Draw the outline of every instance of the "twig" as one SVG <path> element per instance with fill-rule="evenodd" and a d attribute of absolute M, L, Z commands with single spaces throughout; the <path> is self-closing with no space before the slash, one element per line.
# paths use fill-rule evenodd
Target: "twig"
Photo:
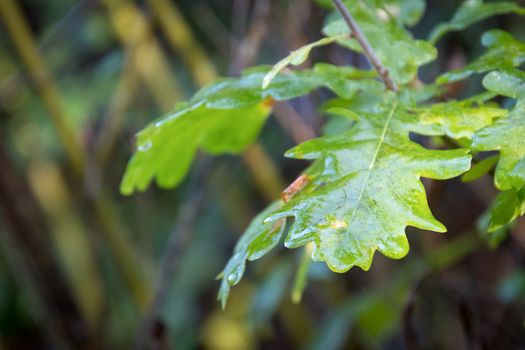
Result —
<path fill-rule="evenodd" d="M 151 23 L 138 6 L 132 1 L 121 1 L 103 0 L 101 2 L 107 9 L 116 37 L 127 50 L 132 53 L 131 60 L 134 67 L 146 87 L 151 93 L 154 100 L 161 108 L 165 112 L 170 111 L 174 105 L 174 101 L 180 101 L 184 95 L 183 90 L 173 75 L 169 60 L 162 48 L 161 44 L 157 38 L 153 35 Z M 134 24 L 130 27 L 129 22 Z"/>
<path fill-rule="evenodd" d="M 243 30 L 238 33 L 233 32 L 234 36 L 239 38 L 239 40 L 232 51 L 231 56 L 231 62 L 229 72 L 232 75 L 239 75 L 243 69 L 244 69 L 254 61 L 265 38 L 268 32 L 267 20 L 269 16 L 271 8 L 269 0 L 259 0 L 254 3 L 254 7 L 251 15 L 249 19 L 250 25 L 247 30 Z"/>
<path fill-rule="evenodd" d="M 361 31 L 359 27 L 353 18 L 350 12 L 342 2 L 341 0 L 332 0 L 336 7 L 351 30 L 353 36 L 357 41 L 363 50 L 364 53 L 370 61 L 374 68 L 378 72 L 388 89 L 394 91 L 398 90 L 396 85 L 391 79 L 388 71 L 383 65 L 366 38 Z"/>
<path fill-rule="evenodd" d="M 417 335 L 417 331 L 414 326 L 413 317 L 415 312 L 417 299 L 418 294 L 421 289 L 424 282 L 429 276 L 429 273 L 417 279 L 411 291 L 408 299 L 403 308 L 402 313 L 402 330 L 404 341 L 405 346 L 408 350 L 420 348 L 419 340 Z"/>
<path fill-rule="evenodd" d="M 197 5 L 191 12 L 192 18 L 199 18 L 200 20 L 195 23 L 197 29 L 201 31 L 219 54 L 225 57 L 230 57 L 231 48 L 223 43 L 230 43 L 229 46 L 236 48 L 240 41 L 230 33 L 229 29 L 221 20 L 218 15 L 212 10 L 208 4 L 202 2 L 202 4 Z"/>
<path fill-rule="evenodd" d="M 194 230 L 196 221 L 199 215 L 204 202 L 204 198 L 207 190 L 205 184 L 212 165 L 212 158 L 205 158 L 194 176 L 192 178 L 187 191 L 186 201 L 181 207 L 177 216 L 176 223 L 171 232 L 168 238 L 160 271 L 153 294 L 152 300 L 141 324 L 134 343 L 134 349 L 142 349 L 157 348 L 152 346 L 159 338 L 163 338 L 163 334 L 157 335 L 156 330 L 164 328 L 161 316 L 161 311 L 169 295 L 170 288 L 172 284 L 174 276 L 182 258 L 183 251 L 187 248 L 191 241 L 191 235 Z"/>
<path fill-rule="evenodd" d="M 274 114 L 279 124 L 297 144 L 316 137 L 316 132 L 312 126 L 302 118 L 302 116 L 296 111 L 289 101 L 288 103 L 279 103 L 274 106 Z"/>
<path fill-rule="evenodd" d="M 127 109 L 132 102 L 134 96 L 138 89 L 139 81 L 139 76 L 134 68 L 132 52 L 126 52 L 127 57 L 123 65 L 121 75 L 114 95 L 105 114 L 103 122 L 97 135 L 94 144 L 94 156 L 98 170 L 104 169 L 117 145 L 117 140 L 123 128 L 125 120 L 125 113 Z"/>
<path fill-rule="evenodd" d="M 255 4 L 250 19 L 251 26 L 246 30 L 246 36 L 241 39 L 232 58 L 232 62 L 229 68 L 230 73 L 238 75 L 247 65 L 251 64 L 256 57 L 259 50 L 267 33 L 267 20 L 271 9 L 269 0 L 258 0 Z M 255 142 L 249 147 L 241 157 L 247 165 L 250 172 L 258 188 L 262 190 L 263 195 L 270 201 L 272 201 L 279 197 L 281 191 L 285 186 L 285 182 L 276 165 L 268 155 L 263 147 L 259 142 Z"/>
<path fill-rule="evenodd" d="M 196 83 L 200 86 L 206 85 L 214 79 L 217 75 L 217 71 L 213 63 L 208 57 L 205 51 L 200 45 L 196 44 L 197 40 L 192 32 L 191 28 L 184 17 L 180 12 L 175 2 L 166 0 L 150 0 L 149 2 L 167 39 L 178 54 L 182 57 L 189 69 Z"/>

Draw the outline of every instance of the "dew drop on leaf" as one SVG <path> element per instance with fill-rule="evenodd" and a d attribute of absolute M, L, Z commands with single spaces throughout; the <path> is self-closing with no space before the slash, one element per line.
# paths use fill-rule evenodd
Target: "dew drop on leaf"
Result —
<path fill-rule="evenodd" d="M 138 146 L 138 150 L 142 152 L 144 152 L 151 148 L 152 144 L 151 142 L 147 142 L 143 144 Z"/>

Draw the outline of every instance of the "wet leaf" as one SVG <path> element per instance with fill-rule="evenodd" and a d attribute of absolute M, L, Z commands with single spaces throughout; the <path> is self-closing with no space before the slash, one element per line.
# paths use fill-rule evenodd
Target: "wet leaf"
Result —
<path fill-rule="evenodd" d="M 486 174 L 495 166 L 499 159 L 498 155 L 488 157 L 480 161 L 472 166 L 471 169 L 464 174 L 461 179 L 462 182 L 471 182 L 480 178 Z"/>
<path fill-rule="evenodd" d="M 265 89 L 269 86 L 272 80 L 285 68 L 290 65 L 296 66 L 300 65 L 306 61 L 312 49 L 318 47 L 322 46 L 327 45 L 334 42 L 338 38 L 324 38 L 314 42 L 306 45 L 293 51 L 287 56 L 276 63 L 264 78 L 262 84 L 262 88 Z"/>
<path fill-rule="evenodd" d="M 401 23 L 408 26 L 412 26 L 418 23 L 422 16 L 425 9 L 426 4 L 424 0 L 373 0 L 376 7 L 376 11 L 381 14 L 386 11 L 397 19 Z M 315 0 L 319 5 L 330 9 L 334 8 L 333 2 L 330 0 Z"/>
<path fill-rule="evenodd" d="M 414 109 L 413 112 L 419 115 L 419 125 L 416 126 L 417 130 L 428 135 L 446 135 L 454 139 L 471 139 L 475 132 L 491 124 L 494 119 L 501 117 L 507 114 L 507 110 L 495 107 L 481 105 L 477 106 L 469 100 L 465 101 L 450 101 L 442 103 L 436 103 L 426 107 Z"/>
<path fill-rule="evenodd" d="M 229 110 L 209 109 L 203 103 L 170 115 L 152 124 L 138 134 L 137 139 L 137 149 L 129 162 L 121 184 L 120 190 L 122 194 L 128 195 L 136 191 L 144 191 L 155 177 L 158 186 L 164 188 L 171 188 L 180 183 L 187 173 L 198 149 L 201 148 L 212 154 L 231 153 L 239 153 L 252 142 L 257 136 L 270 111 L 269 107 L 261 104 Z"/>
<path fill-rule="evenodd" d="M 475 150 L 484 151 L 498 150 L 500 154 L 495 173 L 495 186 L 502 191 L 496 198 L 490 210 L 490 218 L 489 231 L 494 231 L 512 221 L 519 216 L 525 214 L 525 89 L 525 72 L 510 68 L 506 70 L 493 71 L 484 78 L 483 84 L 488 90 L 518 100 L 515 106 L 506 117 L 498 119 L 495 123 L 477 132 L 474 136 L 472 146 Z"/>
<path fill-rule="evenodd" d="M 405 231 L 406 225 L 441 232 L 447 229 L 434 218 L 427 204 L 425 193 L 420 177 L 447 179 L 459 175 L 469 169 L 470 157 L 467 150 L 438 151 L 426 149 L 410 140 L 408 136 L 410 130 L 405 121 L 409 118 L 395 96 L 388 94 L 377 113 L 360 113 L 360 119 L 350 131 L 308 141 L 287 152 L 287 156 L 302 159 L 316 159 L 324 162 L 324 169 L 311 176 L 312 181 L 310 185 L 284 205 L 282 209 L 271 215 L 267 220 L 280 220 L 291 215 L 295 218 L 285 241 L 286 247 L 295 248 L 313 241 L 314 249 L 312 257 L 315 261 L 325 261 L 332 271 L 343 272 L 357 265 L 366 270 L 370 267 L 374 253 L 377 249 L 387 257 L 399 259 L 406 255 L 409 249 Z"/>
<path fill-rule="evenodd" d="M 437 83 L 441 84 L 448 83 L 464 79 L 473 74 L 479 74 L 498 69 L 507 69 L 518 66 L 525 61 L 525 44 L 517 40 L 509 33 L 499 30 L 492 30 L 483 34 L 481 41 L 484 46 L 487 47 L 487 52 L 482 55 L 472 62 L 462 68 L 448 72 L 442 75 L 437 79 Z"/>
<path fill-rule="evenodd" d="M 281 207 L 282 203 L 278 201 L 268 206 L 265 210 L 255 217 L 237 243 L 235 247 L 233 256 L 230 258 L 221 274 L 222 276 L 221 286 L 217 297 L 224 309 L 230 292 L 230 288 L 240 282 L 244 274 L 247 260 L 252 261 L 259 259 L 270 251 L 280 240 L 284 232 L 285 224 L 285 220 L 281 220 L 265 223 L 264 220 L 268 215 Z"/>
<path fill-rule="evenodd" d="M 513 109 L 506 117 L 498 119 L 495 123 L 483 129 L 476 133 L 473 139 L 472 147 L 477 150 L 482 151 L 491 151 L 496 150 L 500 152 L 500 158 L 496 169 L 495 180 L 496 186 L 501 190 L 508 190 L 512 188 L 519 190 L 525 185 L 525 78 L 525 73 L 514 69 L 506 71 L 495 71 L 488 74 L 483 81 L 484 86 L 489 90 L 505 96 L 509 96 L 518 100 L 517 104 Z"/>
<path fill-rule="evenodd" d="M 525 214 L 525 187 L 518 191 L 512 189 L 500 192 L 494 201 L 489 211 L 490 215 L 489 227 L 488 228 L 489 232 L 493 232 L 513 221 L 518 217 Z"/>
<path fill-rule="evenodd" d="M 431 33 L 429 36 L 429 41 L 435 43 L 442 37 L 449 32 L 462 30 L 475 23 L 490 17 L 502 14 L 513 13 L 521 15 L 525 15 L 525 8 L 519 6 L 515 3 L 502 1 L 485 3 L 481 0 L 466 0 L 459 7 L 452 18 L 449 22 L 439 24 Z"/>
<path fill-rule="evenodd" d="M 413 26 L 418 23 L 422 16 L 426 5 L 425 1 L 421 0 L 384 0 L 383 2 L 385 7 L 389 13 L 395 17 L 402 23 L 408 26 Z"/>

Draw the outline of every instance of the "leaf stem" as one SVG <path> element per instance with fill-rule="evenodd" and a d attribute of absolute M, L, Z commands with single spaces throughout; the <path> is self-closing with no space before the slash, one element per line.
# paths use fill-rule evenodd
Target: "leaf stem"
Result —
<path fill-rule="evenodd" d="M 397 87 L 390 77 L 387 69 L 383 65 L 380 60 L 375 53 L 373 49 L 355 21 L 347 7 L 343 4 L 342 0 L 332 0 L 334 4 L 351 30 L 353 36 L 357 41 L 363 50 L 364 54 L 369 60 L 374 68 L 379 74 L 384 82 L 387 88 L 393 91 L 398 91 Z"/>

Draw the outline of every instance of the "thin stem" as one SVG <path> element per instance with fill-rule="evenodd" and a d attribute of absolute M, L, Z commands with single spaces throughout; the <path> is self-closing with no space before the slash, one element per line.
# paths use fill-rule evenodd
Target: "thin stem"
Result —
<path fill-rule="evenodd" d="M 394 91 L 398 90 L 396 85 L 391 79 L 388 71 L 383 65 L 380 60 L 375 53 L 373 49 L 368 41 L 361 31 L 359 27 L 353 18 L 350 12 L 342 2 L 341 0 L 332 0 L 334 4 L 351 30 L 353 36 L 357 41 L 362 48 L 364 53 L 381 77 L 388 89 Z"/>
<path fill-rule="evenodd" d="M 208 182 L 208 176 L 213 164 L 213 159 L 207 157 L 202 160 L 198 169 L 196 169 L 188 188 L 186 200 L 180 209 L 175 225 L 172 230 L 167 241 L 162 263 L 160 268 L 150 305 L 146 311 L 136 337 L 133 348 L 137 350 L 153 348 L 155 343 L 164 341 L 163 334 L 157 334 L 156 329 L 158 326 L 162 329 L 163 325 L 161 314 L 164 306 L 169 296 L 174 276 L 182 261 L 183 257 L 183 253 L 188 247 L 191 242 L 191 237 L 200 214 L 200 210 L 203 209 L 207 187 L 202 185 Z"/>

